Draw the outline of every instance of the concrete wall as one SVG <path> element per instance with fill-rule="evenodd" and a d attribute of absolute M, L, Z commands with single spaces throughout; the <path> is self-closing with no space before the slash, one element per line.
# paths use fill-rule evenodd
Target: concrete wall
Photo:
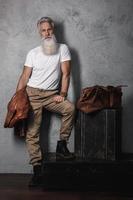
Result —
<path fill-rule="evenodd" d="M 0 172 L 17 173 L 31 172 L 31 168 L 28 164 L 28 155 L 26 150 L 24 141 L 15 137 L 13 133 L 13 129 L 4 129 L 3 125 L 6 113 L 6 107 L 9 100 L 15 91 L 16 85 L 23 68 L 26 54 L 30 49 L 40 45 L 40 39 L 36 27 L 36 21 L 43 16 L 50 16 L 55 20 L 56 26 L 56 34 L 59 41 L 67 43 L 71 49 L 72 57 L 72 71 L 71 82 L 69 92 L 69 96 L 70 100 L 75 101 L 79 94 L 81 88 L 96 84 L 105 85 L 114 85 L 127 84 L 128 88 L 123 88 L 123 116 L 122 139 L 122 146 L 123 152 L 128 152 L 133 153 L 132 116 L 133 108 L 132 104 L 133 98 L 133 17 L 132 13 L 133 9 L 133 0 L 64 0 L 48 0 L 50 1 L 44 0 L 0 0 L 0 59 L 1 63 L 0 78 L 0 135 Z M 60 126 L 60 118 L 53 114 L 50 124 L 48 120 L 46 125 L 50 126 L 49 135 L 45 136 L 49 138 L 49 151 L 55 151 L 56 143 L 58 136 L 58 130 Z M 74 147 L 73 132 L 70 140 L 69 147 L 73 151 Z"/>

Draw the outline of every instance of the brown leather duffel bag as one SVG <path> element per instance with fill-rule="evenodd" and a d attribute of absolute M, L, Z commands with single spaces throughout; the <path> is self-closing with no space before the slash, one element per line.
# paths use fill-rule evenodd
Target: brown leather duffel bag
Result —
<path fill-rule="evenodd" d="M 77 105 L 76 105 L 78 109 L 86 113 L 91 113 L 100 110 L 104 108 L 120 108 L 122 105 L 122 86 L 116 86 L 118 87 L 110 86 L 103 87 L 105 86 L 103 86 L 96 85 L 91 87 L 87 87 L 83 89 L 82 89 L 80 97 L 77 102 Z"/>

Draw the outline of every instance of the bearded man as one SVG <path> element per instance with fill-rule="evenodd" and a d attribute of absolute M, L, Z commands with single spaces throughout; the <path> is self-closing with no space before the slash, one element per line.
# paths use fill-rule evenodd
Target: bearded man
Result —
<path fill-rule="evenodd" d="M 31 104 L 31 108 L 28 120 L 28 128 L 26 136 L 26 142 L 30 158 L 30 163 L 33 167 L 33 175 L 29 186 L 35 186 L 41 183 L 41 175 L 42 155 L 39 138 L 39 132 L 41 124 L 42 118 L 42 114 L 43 108 L 47 109 L 47 110 L 61 114 L 62 118 L 61 123 L 60 134 L 60 139 L 57 143 L 56 152 L 56 158 L 65 160 L 74 159 L 74 154 L 70 153 L 67 147 L 67 142 L 69 139 L 73 125 L 74 113 L 74 104 L 67 99 L 67 95 L 69 86 L 71 66 L 70 63 L 71 58 L 69 50 L 66 44 L 61 44 L 57 43 L 54 33 L 54 23 L 52 19 L 48 17 L 42 17 L 37 23 L 37 27 L 39 32 L 42 39 L 42 44 L 28 52 L 23 71 L 18 83 L 17 87 L 17 91 L 25 87 Z"/>

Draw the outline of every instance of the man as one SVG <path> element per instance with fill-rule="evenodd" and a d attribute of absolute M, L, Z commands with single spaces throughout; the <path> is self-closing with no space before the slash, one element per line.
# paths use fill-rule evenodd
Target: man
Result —
<path fill-rule="evenodd" d="M 62 119 L 60 133 L 60 139 L 57 143 L 56 151 L 56 155 L 57 159 L 61 159 L 65 160 L 73 158 L 73 154 L 69 152 L 67 146 L 67 142 L 70 136 L 72 128 L 74 116 L 74 106 L 71 102 L 66 99 L 69 86 L 70 74 L 71 69 L 70 62 L 71 58 L 69 50 L 66 44 L 58 44 L 54 35 L 54 23 L 52 19 L 48 17 L 42 17 L 37 23 L 37 27 L 39 32 L 42 39 L 42 45 L 29 51 L 25 62 L 23 71 L 18 83 L 17 87 L 17 91 L 25 87 L 27 91 L 29 98 L 31 106 L 31 111 L 29 115 L 28 124 L 28 128 L 26 136 L 26 142 L 30 158 L 30 162 L 33 166 L 33 171 L 34 173 L 32 178 L 31 185 L 37 185 L 40 181 L 41 171 L 42 153 L 40 148 L 39 139 L 39 131 L 41 123 L 42 117 L 42 112 L 43 108 L 44 108 L 50 111 L 58 113 L 62 115 Z"/>

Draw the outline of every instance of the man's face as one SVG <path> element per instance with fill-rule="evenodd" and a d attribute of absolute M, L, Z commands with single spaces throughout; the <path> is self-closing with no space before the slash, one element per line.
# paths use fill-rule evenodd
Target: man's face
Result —
<path fill-rule="evenodd" d="M 41 37 L 47 39 L 45 38 L 51 37 L 54 31 L 52 26 L 47 22 L 43 22 L 45 23 L 41 23 L 39 26 L 39 32 L 41 36 Z"/>

